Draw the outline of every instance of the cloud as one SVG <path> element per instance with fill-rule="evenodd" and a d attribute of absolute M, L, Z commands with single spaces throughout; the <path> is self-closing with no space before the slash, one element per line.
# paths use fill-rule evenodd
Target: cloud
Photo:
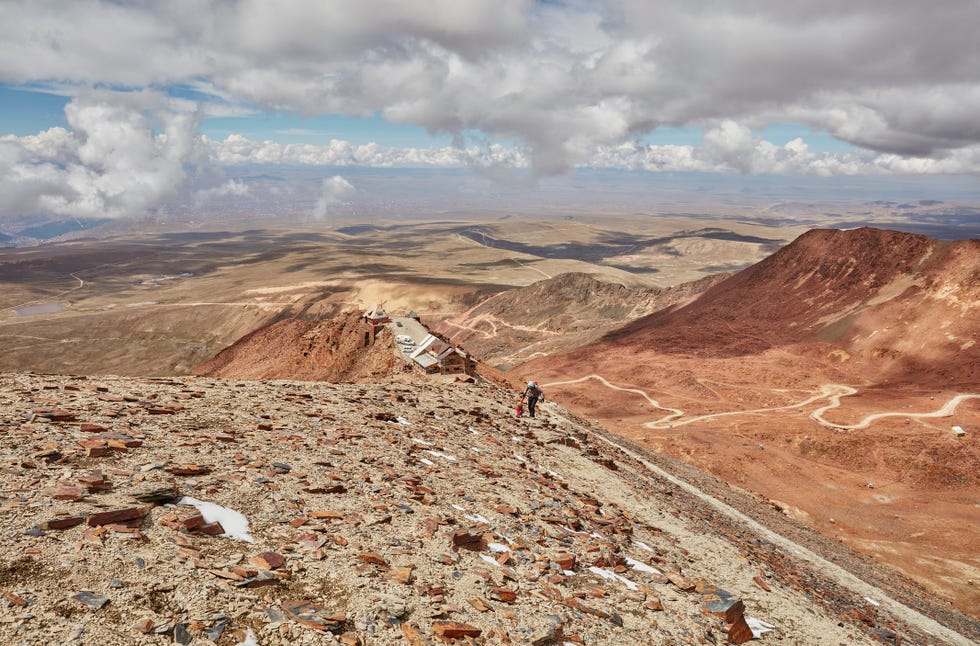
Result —
<path fill-rule="evenodd" d="M 315 219 L 322 219 L 332 213 L 333 209 L 354 194 L 355 190 L 353 185 L 341 176 L 336 175 L 324 179 L 322 186 L 321 193 L 314 207 L 312 214 Z"/>
<path fill-rule="evenodd" d="M 194 205 L 199 207 L 212 200 L 232 196 L 236 196 L 240 197 L 248 194 L 250 190 L 248 184 L 242 181 L 229 180 L 223 184 L 212 188 L 197 190 L 193 196 Z"/>
<path fill-rule="evenodd" d="M 153 92 L 133 93 L 92 92 L 75 98 L 64 109 L 70 129 L 54 128 L 34 136 L 1 138 L 3 182 L 0 186 L 17 198 L 5 201 L 0 213 L 7 215 L 46 213 L 76 217 L 117 217 L 146 214 L 176 197 L 193 172 L 197 179 L 204 179 L 209 162 L 197 133 L 198 115 L 174 110 L 165 97 Z"/>
<path fill-rule="evenodd" d="M 13 0 L 0 6 L 0 83 L 54 85 L 78 95 L 68 107 L 69 130 L 54 129 L 31 138 L 3 138 L 1 185 L 13 196 L 2 209 L 46 209 L 57 213 L 118 215 L 154 210 L 192 183 L 222 181 L 209 175 L 207 164 L 267 163 L 333 166 L 470 166 L 497 177 L 516 167 L 532 177 L 559 174 L 581 165 L 654 170 L 682 169 L 747 173 L 976 173 L 980 135 L 980 42 L 975 33 L 980 7 L 976 2 L 921 3 L 914 0 L 830 2 L 799 0 L 742 3 L 627 0 L 546 3 L 527 0 L 434 0 L 414 3 L 379 0 L 281 0 L 177 0 L 165 3 L 122 3 L 106 0 L 34 2 Z M 247 115 L 256 110 L 373 116 L 453 135 L 453 147 L 397 148 L 335 140 L 324 146 L 251 141 L 235 134 L 219 142 L 196 135 L 201 114 Z M 801 140 L 778 146 L 751 133 L 770 124 L 797 123 L 859 147 L 849 154 L 814 153 Z M 643 146 L 635 142 L 660 126 L 704 128 L 704 139 L 698 146 Z M 130 89 L 89 97 L 90 87 Z M 149 88 L 162 88 L 185 98 L 165 100 Z"/>

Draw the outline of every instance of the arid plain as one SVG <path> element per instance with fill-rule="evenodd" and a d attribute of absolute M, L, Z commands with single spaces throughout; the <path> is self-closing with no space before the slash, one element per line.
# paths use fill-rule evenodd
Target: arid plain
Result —
<path fill-rule="evenodd" d="M 0 250 L 0 371 L 161 376 L 186 374 L 247 333 L 286 317 L 329 317 L 382 302 L 390 312 L 417 311 L 422 319 L 486 360 L 497 378 L 515 385 L 531 376 L 545 384 L 548 397 L 645 446 L 684 460 L 750 491 L 798 521 L 898 569 L 973 616 L 980 615 L 980 555 L 976 429 L 980 429 L 980 399 L 967 398 L 945 408 L 957 395 L 980 392 L 969 376 L 948 385 L 933 371 L 922 381 L 914 371 L 883 386 L 869 376 L 873 364 L 837 354 L 831 341 L 817 351 L 788 344 L 730 353 L 725 347 L 761 331 L 734 317 L 714 353 L 640 351 L 578 350 L 630 321 L 655 312 L 656 298 L 637 305 L 626 320 L 597 319 L 589 287 L 579 302 L 571 297 L 557 304 L 541 296 L 514 296 L 510 312 L 472 316 L 486 299 L 572 272 L 638 292 L 676 287 L 722 274 L 731 275 L 768 257 L 816 225 L 831 223 L 818 206 L 796 205 L 793 218 L 782 213 L 763 219 L 676 215 L 564 214 L 446 216 L 441 219 L 327 223 L 241 230 L 223 226 L 142 233 L 123 231 L 108 237 Z M 558 329 L 534 320 L 544 310 L 564 321 Z M 697 290 L 677 294 L 669 305 L 677 308 L 697 297 Z M 959 324 L 958 335 L 978 332 L 975 319 Z M 952 423 L 971 431 L 961 439 L 949 432 Z M 935 328 L 916 333 L 944 334 L 943 321 L 934 321 Z M 976 345 L 966 345 L 963 358 L 975 357 Z M 964 276 L 977 278 L 975 257 Z M 789 295 L 770 294 L 775 302 Z"/>

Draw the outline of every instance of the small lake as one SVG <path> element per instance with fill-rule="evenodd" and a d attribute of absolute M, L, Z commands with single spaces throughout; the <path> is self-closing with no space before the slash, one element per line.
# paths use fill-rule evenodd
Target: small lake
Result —
<path fill-rule="evenodd" d="M 35 304 L 13 309 L 14 316 L 23 317 L 37 315 L 58 313 L 63 310 L 62 304 L 55 302 L 48 302 L 50 303 Z"/>

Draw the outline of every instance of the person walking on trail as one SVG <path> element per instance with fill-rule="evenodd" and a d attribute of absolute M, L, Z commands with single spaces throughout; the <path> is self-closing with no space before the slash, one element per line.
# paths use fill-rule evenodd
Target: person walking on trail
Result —
<path fill-rule="evenodd" d="M 543 392 L 536 381 L 529 381 L 525 389 L 522 394 L 522 398 L 526 398 L 527 404 L 526 408 L 527 412 L 530 417 L 535 417 L 535 410 L 536 404 L 539 399 L 543 399 Z"/>

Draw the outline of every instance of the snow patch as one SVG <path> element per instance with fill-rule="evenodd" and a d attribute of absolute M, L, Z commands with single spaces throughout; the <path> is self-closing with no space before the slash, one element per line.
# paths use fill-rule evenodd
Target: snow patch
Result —
<path fill-rule="evenodd" d="M 214 503 L 202 501 L 186 496 L 177 501 L 181 505 L 190 505 L 195 507 L 203 517 L 207 523 L 218 522 L 225 531 L 221 536 L 252 543 L 255 541 L 248 533 L 249 526 L 248 519 L 241 513 Z"/>

